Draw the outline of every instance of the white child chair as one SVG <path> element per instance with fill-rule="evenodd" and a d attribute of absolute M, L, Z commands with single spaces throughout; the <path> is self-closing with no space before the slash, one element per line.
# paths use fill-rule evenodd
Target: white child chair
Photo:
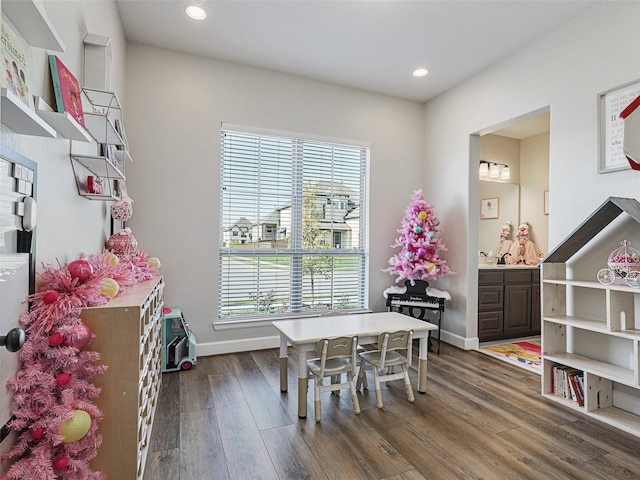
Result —
<path fill-rule="evenodd" d="M 363 385 L 368 388 L 365 369 L 367 364 L 371 365 L 374 373 L 377 408 L 382 409 L 383 405 L 380 384 L 389 381 L 403 379 L 409 403 L 415 400 L 408 373 L 408 367 L 411 367 L 413 331 L 394 331 L 381 333 L 378 338 L 378 350 L 365 351 L 359 354 L 361 360 L 357 383 L 357 390 Z M 394 373 L 393 369 L 399 365 L 402 371 Z M 401 350 L 406 350 L 406 356 L 401 354 Z"/>
<path fill-rule="evenodd" d="M 307 364 L 308 370 L 314 378 L 314 405 L 316 422 L 320 422 L 321 416 L 320 393 L 328 391 L 338 391 L 342 389 L 350 389 L 355 414 L 360 414 L 360 407 L 356 393 L 355 382 L 358 336 L 351 337 L 339 337 L 320 339 L 317 344 L 317 352 L 320 358 L 308 359 Z M 330 385 L 321 385 L 324 377 L 331 377 Z M 342 374 L 347 374 L 347 382 L 342 382 Z"/>

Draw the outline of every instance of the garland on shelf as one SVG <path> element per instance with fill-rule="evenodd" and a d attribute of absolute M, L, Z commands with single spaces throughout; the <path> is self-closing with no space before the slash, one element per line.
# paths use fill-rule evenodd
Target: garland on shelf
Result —
<path fill-rule="evenodd" d="M 97 429 L 103 415 L 101 410 L 91 401 L 99 396 L 101 390 L 90 382 L 94 376 L 104 373 L 109 366 L 100 364 L 100 353 L 85 348 L 96 337 L 80 319 L 81 308 L 103 305 L 137 283 L 154 278 L 160 265 L 159 260 L 146 253 L 139 252 L 119 257 L 109 252 L 82 257 L 65 265 L 58 263 L 58 267 L 43 264 L 43 272 L 39 274 L 38 292 L 25 298 L 31 307 L 29 312 L 21 314 L 18 320 L 27 333 L 27 339 L 18 354 L 19 370 L 7 382 L 7 390 L 13 395 L 14 407 L 11 413 L 16 417 L 7 425 L 17 436 L 16 444 L 1 458 L 13 464 L 1 475 L 2 480 L 101 480 L 105 478 L 104 472 L 91 471 L 88 463 L 96 454 L 103 440 Z"/>

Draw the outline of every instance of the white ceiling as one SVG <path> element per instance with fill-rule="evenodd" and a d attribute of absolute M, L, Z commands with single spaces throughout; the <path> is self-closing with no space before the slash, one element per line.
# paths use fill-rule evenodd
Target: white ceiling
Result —
<path fill-rule="evenodd" d="M 414 0 L 292 0 L 288 1 L 262 0 L 205 1 L 203 5 L 208 15 L 204 21 L 197 22 L 185 16 L 184 9 L 190 0 L 116 0 L 127 40 L 323 81 L 419 102 L 425 102 L 492 65 L 598 3 L 590 0 L 504 0 L 500 1 Z M 413 78 L 411 72 L 422 65 L 431 71 L 425 78 Z"/>

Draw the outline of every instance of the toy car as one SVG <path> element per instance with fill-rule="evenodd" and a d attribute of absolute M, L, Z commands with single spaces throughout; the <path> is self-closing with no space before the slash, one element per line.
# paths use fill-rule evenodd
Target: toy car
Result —
<path fill-rule="evenodd" d="M 196 364 L 197 360 L 196 353 L 196 342 L 194 334 L 191 332 L 188 324 L 179 308 L 167 308 L 163 317 L 162 334 L 163 339 L 162 354 L 162 372 L 166 372 L 183 370 L 187 370 Z"/>

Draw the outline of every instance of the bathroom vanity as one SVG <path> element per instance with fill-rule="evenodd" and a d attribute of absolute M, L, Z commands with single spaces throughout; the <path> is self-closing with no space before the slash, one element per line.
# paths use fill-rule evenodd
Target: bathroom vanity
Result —
<path fill-rule="evenodd" d="M 499 265 L 479 265 L 478 296 L 478 337 L 481 342 L 486 341 L 539 335 L 541 330 L 540 289 L 540 272 L 538 267 L 521 265 L 509 266 Z"/>

